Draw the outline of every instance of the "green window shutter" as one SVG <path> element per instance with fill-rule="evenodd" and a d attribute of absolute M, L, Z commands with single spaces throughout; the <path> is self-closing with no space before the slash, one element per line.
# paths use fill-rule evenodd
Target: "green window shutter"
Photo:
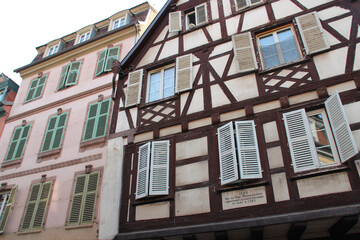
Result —
<path fill-rule="evenodd" d="M 37 184 L 32 185 L 28 201 L 26 207 L 24 216 L 22 222 L 21 227 L 21 231 L 28 230 L 30 229 L 32 224 L 32 220 L 34 213 L 37 201 L 38 196 L 40 192 L 41 187 L 41 183 Z"/>
<path fill-rule="evenodd" d="M 71 86 L 76 84 L 78 79 L 80 69 L 81 65 L 81 61 L 78 61 L 71 63 L 69 71 L 67 77 L 66 81 L 65 86 Z"/>
<path fill-rule="evenodd" d="M 68 114 L 67 112 L 60 115 L 55 116 L 51 118 L 50 118 L 45 136 L 44 142 L 43 144 L 42 151 L 45 151 L 58 148 L 61 147 L 62 140 L 67 120 Z"/>
<path fill-rule="evenodd" d="M 68 225 L 78 225 L 80 220 L 81 208 L 83 200 L 83 194 L 85 190 L 86 175 L 79 175 L 81 176 L 77 176 L 71 204 L 70 212 L 68 221 Z"/>
<path fill-rule="evenodd" d="M 120 51 L 120 47 L 114 47 L 109 49 L 107 54 L 106 65 L 104 69 L 104 72 L 109 71 L 113 70 L 111 69 L 112 63 L 116 60 L 118 60 L 119 53 Z"/>
<path fill-rule="evenodd" d="M 23 126 L 16 129 L 15 129 L 14 133 L 7 155 L 5 159 L 5 161 L 9 161 L 21 158 L 23 154 L 28 137 L 30 131 L 31 125 L 30 123 L 29 125 Z"/>
<path fill-rule="evenodd" d="M 45 84 L 47 76 L 44 76 L 40 78 L 34 94 L 33 99 L 34 100 L 42 96 L 42 94 Z"/>
<path fill-rule="evenodd" d="M 84 202 L 81 221 L 82 224 L 92 223 L 93 221 L 95 210 L 97 194 L 98 185 L 100 172 L 98 171 L 93 173 L 87 174 L 87 178 L 86 191 L 84 195 Z"/>
<path fill-rule="evenodd" d="M 17 186 L 16 186 L 12 188 L 9 194 L 9 195 L 5 208 L 1 217 L 0 224 L 0 233 L 3 233 L 5 229 L 8 219 L 11 213 L 15 196 L 17 190 Z"/>
<path fill-rule="evenodd" d="M 107 135 L 106 134 L 106 129 L 108 121 L 108 117 L 111 103 L 109 99 L 102 102 L 98 102 L 90 105 L 88 115 L 87 121 L 86 125 L 83 139 L 84 141 Z"/>
<path fill-rule="evenodd" d="M 84 141 L 87 140 L 92 139 L 94 134 L 93 133 L 95 128 L 97 113 L 99 105 L 99 103 L 93 103 L 95 104 L 91 104 L 89 107 L 88 115 L 86 125 L 83 139 Z"/>
<path fill-rule="evenodd" d="M 42 227 L 46 213 L 46 211 L 51 190 L 52 186 L 52 181 L 48 182 L 46 182 L 42 184 L 41 192 L 39 196 L 38 197 L 37 206 L 34 217 L 33 222 L 32 228 L 34 229 L 38 229 Z"/>
<path fill-rule="evenodd" d="M 68 63 L 63 69 L 61 75 L 59 84 L 57 90 L 59 90 L 63 88 L 64 86 L 67 75 L 69 68 L 70 65 Z"/>
<path fill-rule="evenodd" d="M 57 118 L 57 116 L 53 116 L 55 117 L 50 118 L 48 125 L 47 130 L 45 134 L 45 137 L 42 149 L 42 151 L 46 151 L 50 149 L 51 148 L 51 144 L 53 137 L 56 124 Z"/>
<path fill-rule="evenodd" d="M 104 69 L 106 56 L 107 54 L 107 49 L 104 50 L 100 53 L 97 65 L 95 76 L 97 76 L 101 74 L 102 73 Z"/>
<path fill-rule="evenodd" d="M 101 102 L 98 111 L 99 111 L 97 120 L 97 124 L 95 138 L 105 136 L 106 134 L 108 119 L 109 112 L 111 103 L 109 98 L 108 100 Z"/>
<path fill-rule="evenodd" d="M 32 80 L 32 81 L 30 85 L 30 89 L 29 87 L 28 93 L 25 99 L 25 102 L 31 101 L 33 99 L 34 93 L 38 84 L 39 79 L 36 79 Z"/>

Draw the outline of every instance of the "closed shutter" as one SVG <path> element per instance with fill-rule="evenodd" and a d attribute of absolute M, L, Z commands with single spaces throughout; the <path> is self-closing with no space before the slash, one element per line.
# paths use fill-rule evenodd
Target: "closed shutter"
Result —
<path fill-rule="evenodd" d="M 137 178 L 136 191 L 136 199 L 137 199 L 148 196 L 148 186 L 149 174 L 150 156 L 150 152 L 151 144 L 150 142 L 148 143 L 143 145 L 139 147 L 138 160 Z"/>
<path fill-rule="evenodd" d="M 307 116 L 304 109 L 297 110 L 283 114 L 285 127 L 287 135 L 289 147 L 294 169 L 295 172 L 312 169 L 319 165 L 314 141 L 311 132 Z"/>
<path fill-rule="evenodd" d="M 106 49 L 102 51 L 99 55 L 98 63 L 97 64 L 95 76 L 96 76 L 100 75 L 103 71 L 105 65 L 105 61 L 107 53 L 107 49 Z"/>
<path fill-rule="evenodd" d="M 217 129 L 218 145 L 219 156 L 220 166 L 220 173 L 221 185 L 223 185 L 238 180 L 239 178 L 235 148 L 234 132 L 233 129 L 232 122 L 231 122 Z"/>
<path fill-rule="evenodd" d="M 52 144 L 52 149 L 55 149 L 61 147 L 63 137 L 66 125 L 68 114 L 67 112 L 58 116 L 57 121 L 57 125 L 54 138 Z"/>
<path fill-rule="evenodd" d="M 5 229 L 7 222 L 12 210 L 12 208 L 14 204 L 14 200 L 17 189 L 17 186 L 16 186 L 12 188 L 10 192 L 9 197 L 6 204 L 4 211 L 3 209 L 3 214 L 1 215 L 0 228 L 0 233 L 3 233 Z"/>
<path fill-rule="evenodd" d="M 42 149 L 42 151 L 46 151 L 50 149 L 51 148 L 51 144 L 53 139 L 54 132 L 56 127 L 57 120 L 57 116 L 56 116 L 49 118 L 49 121 L 46 133 L 45 132 L 45 137 Z"/>
<path fill-rule="evenodd" d="M 86 175 L 80 175 L 78 176 L 77 176 L 74 189 L 73 194 L 70 211 L 68 222 L 68 225 L 78 225 L 80 222 L 80 216 L 83 203 L 83 195 L 85 191 L 86 177 Z"/>
<path fill-rule="evenodd" d="M 204 5 L 206 4 L 195 7 L 196 17 L 196 25 L 197 25 L 207 22 L 206 5 Z"/>
<path fill-rule="evenodd" d="M 240 34 L 232 36 L 234 54 L 238 69 L 239 72 L 243 72 L 257 69 L 258 68 L 255 55 L 253 44 L 250 32 Z"/>
<path fill-rule="evenodd" d="M 67 78 L 65 85 L 66 86 L 71 86 L 76 84 L 78 79 L 80 69 L 81 65 L 81 61 L 77 61 L 72 63 L 71 63 Z"/>
<path fill-rule="evenodd" d="M 175 12 L 173 12 L 169 13 L 169 32 L 178 32 L 182 30 L 181 17 L 181 12 L 179 11 Z"/>
<path fill-rule="evenodd" d="M 14 132 L 13 137 L 10 144 L 7 155 L 5 161 L 7 161 L 12 160 L 16 149 L 20 138 L 21 132 L 22 134 L 23 127 L 18 127 L 20 128 L 16 128 Z"/>
<path fill-rule="evenodd" d="M 98 110 L 100 103 L 94 103 L 89 106 L 89 110 L 86 124 L 85 129 L 83 140 L 85 141 L 86 140 L 92 139 L 94 136 L 94 130 L 96 126 L 96 121 Z"/>
<path fill-rule="evenodd" d="M 32 228 L 35 229 L 41 228 L 46 214 L 46 210 L 47 208 L 48 202 L 50 195 L 52 184 L 52 182 L 46 182 L 42 184 L 41 192 L 39 196 L 38 195 L 38 200 L 37 207 L 35 212 L 35 216 L 33 222 Z"/>
<path fill-rule="evenodd" d="M 240 179 L 251 179 L 262 178 L 262 173 L 259 152 L 254 121 L 236 121 L 235 124 L 237 143 L 237 148 L 239 160 Z"/>
<path fill-rule="evenodd" d="M 62 71 L 59 83 L 57 90 L 59 90 L 64 87 L 65 81 L 67 77 L 67 75 L 69 68 L 70 64 L 67 64 L 62 70 Z"/>
<path fill-rule="evenodd" d="M 29 134 L 31 126 L 31 124 L 15 129 L 14 133 L 5 161 L 8 161 L 18 159 L 22 157 Z"/>
<path fill-rule="evenodd" d="M 84 201 L 83 205 L 82 212 L 81 224 L 89 224 L 93 222 L 93 221 L 95 210 L 97 196 L 97 192 L 99 179 L 100 172 L 98 171 L 86 175 L 87 177 L 86 190 L 84 196 Z"/>
<path fill-rule="evenodd" d="M 340 157 L 342 162 L 345 162 L 358 153 L 357 147 L 353 138 L 346 116 L 345 112 L 343 108 L 341 100 L 337 92 L 331 96 L 325 101 L 325 105 L 333 133 Z"/>
<path fill-rule="evenodd" d="M 42 96 L 42 94 L 44 87 L 47 76 L 44 76 L 40 78 L 38 82 L 38 84 L 35 91 L 33 98 L 33 100 L 38 98 Z"/>
<path fill-rule="evenodd" d="M 177 93 L 184 91 L 185 91 L 192 88 L 192 82 L 193 84 L 192 77 L 192 54 L 182 56 L 176 58 L 176 86 L 175 88 Z"/>
<path fill-rule="evenodd" d="M 153 141 L 152 144 L 151 160 L 150 179 L 150 195 L 164 195 L 168 194 L 169 182 L 169 141 Z"/>
<path fill-rule="evenodd" d="M 311 12 L 313 13 L 306 14 L 295 18 L 300 31 L 301 36 L 305 46 L 306 52 L 309 54 L 315 53 L 329 48 L 329 46 L 325 37 L 320 21 L 315 12 Z"/>
<path fill-rule="evenodd" d="M 31 126 L 32 125 L 27 125 L 23 127 L 22 131 L 18 144 L 15 154 L 15 159 L 18 159 L 22 157 L 29 134 Z"/>
<path fill-rule="evenodd" d="M 30 89 L 29 87 L 28 93 L 25 99 L 25 102 L 32 100 L 37 86 L 38 84 L 39 79 L 36 79 L 32 80 L 32 81 L 30 85 Z"/>
<path fill-rule="evenodd" d="M 120 51 L 120 47 L 114 47 L 109 49 L 107 54 L 106 63 L 104 70 L 104 72 L 109 71 L 111 71 L 112 63 L 116 60 L 118 60 L 119 53 Z"/>
<path fill-rule="evenodd" d="M 96 127 L 95 138 L 105 136 L 106 134 L 108 119 L 109 112 L 110 110 L 110 106 L 111 104 L 110 99 L 104 101 L 99 104 L 97 117 L 96 121 L 97 121 Z"/>
<path fill-rule="evenodd" d="M 128 107 L 133 106 L 140 103 L 141 88 L 142 84 L 143 73 L 143 69 L 138 70 L 133 72 L 130 72 L 128 77 L 127 88 L 126 101 L 125 106 Z"/>
<path fill-rule="evenodd" d="M 34 213 L 38 197 L 41 187 L 41 183 L 37 184 L 32 185 L 28 201 L 25 211 L 25 212 L 21 226 L 21 231 L 30 229 L 32 224 L 32 220 Z"/>

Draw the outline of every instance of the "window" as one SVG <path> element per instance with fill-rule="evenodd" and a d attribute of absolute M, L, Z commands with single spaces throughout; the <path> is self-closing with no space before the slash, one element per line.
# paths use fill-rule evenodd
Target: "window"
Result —
<path fill-rule="evenodd" d="M 15 129 L 5 160 L 5 162 L 6 162 L 22 158 L 26 143 L 30 132 L 31 126 L 31 124 L 27 124 L 29 125 L 22 126 Z"/>
<path fill-rule="evenodd" d="M 38 183 L 32 185 L 27 202 L 23 219 L 21 224 L 20 231 L 25 231 L 36 230 L 41 229 L 47 212 L 47 208 L 49 200 L 53 182 L 51 180 L 46 182 Z"/>
<path fill-rule="evenodd" d="M 109 111 L 110 111 L 110 107 L 111 103 L 109 98 L 108 100 L 106 100 L 101 102 L 97 102 L 89 106 L 88 114 L 83 139 L 83 141 L 85 141 L 105 136 L 107 128 Z"/>
<path fill-rule="evenodd" d="M 257 139 L 254 121 L 235 121 L 235 133 L 234 135 L 233 121 L 217 129 L 220 167 L 220 175 L 221 185 L 235 182 L 239 180 L 250 179 L 255 179 L 262 178 L 262 173 L 260 160 Z"/>
<path fill-rule="evenodd" d="M 12 209 L 17 188 L 17 187 L 18 186 L 14 187 L 9 191 L 5 191 L 0 193 L 0 233 L 3 233 L 5 229 L 8 219 L 11 213 Z"/>
<path fill-rule="evenodd" d="M 249 6 L 251 6 L 260 2 L 262 2 L 262 0 L 234 0 L 237 11 L 238 10 L 245 8 Z"/>
<path fill-rule="evenodd" d="M 43 76 L 37 79 L 32 80 L 31 84 L 30 85 L 30 89 L 29 87 L 28 93 L 25 99 L 25 102 L 27 102 L 38 99 L 39 98 L 43 95 L 42 94 L 45 84 L 47 78 L 47 74 L 46 76 Z"/>
<path fill-rule="evenodd" d="M 60 90 L 76 84 L 78 79 L 81 65 L 82 62 L 80 61 L 76 61 L 69 64 L 67 64 L 63 69 L 61 75 L 59 84 L 57 90 Z"/>
<path fill-rule="evenodd" d="M 297 110 L 283 114 L 285 127 L 294 169 L 295 172 L 314 169 L 320 167 L 339 164 L 339 157 L 341 162 L 345 162 L 355 155 L 358 151 L 351 133 L 339 95 L 335 93 L 325 101 L 325 109 L 310 112 L 306 113 L 305 109 Z"/>
<path fill-rule="evenodd" d="M 41 151 L 42 152 L 43 152 L 59 148 L 61 147 L 63 136 L 65 129 L 66 124 L 67 122 L 68 112 L 66 112 L 50 118 L 48 124 L 47 129 L 45 135 L 45 137 Z"/>
<path fill-rule="evenodd" d="M 170 144 L 168 140 L 158 141 L 149 142 L 139 147 L 138 160 L 137 176 L 136 195 L 136 200 L 150 195 L 167 195 L 169 192 L 169 159 L 170 149 L 169 151 Z"/>
<path fill-rule="evenodd" d="M 68 222 L 66 223 L 69 225 L 74 225 L 91 224 L 94 218 L 98 187 L 100 174 L 100 170 L 95 172 L 86 174 L 78 175 L 76 178 L 71 204 Z"/>
<path fill-rule="evenodd" d="M 197 6 L 186 13 L 185 12 L 186 29 L 190 29 L 194 27 L 207 22 L 207 17 L 206 4 L 202 4 L 202 5 Z"/>
<path fill-rule="evenodd" d="M 112 30 L 113 29 L 116 29 L 125 25 L 125 17 L 121 18 L 120 18 L 114 21 L 113 26 Z"/>
<path fill-rule="evenodd" d="M 104 50 L 100 53 L 97 65 L 95 76 L 97 76 L 103 73 L 111 71 L 112 63 L 116 60 L 118 60 L 120 49 L 120 47 L 115 47 L 107 49 Z"/>
<path fill-rule="evenodd" d="M 300 51 L 298 43 L 295 36 L 294 31 L 292 27 L 285 27 L 267 34 L 259 35 L 258 38 L 258 42 L 261 54 L 263 66 L 265 69 L 269 68 L 294 61 L 299 59 L 302 57 Z"/>
<path fill-rule="evenodd" d="M 79 43 L 81 43 L 87 41 L 90 37 L 90 32 L 89 32 L 82 34 L 79 39 Z"/>
<path fill-rule="evenodd" d="M 156 70 L 155 72 L 151 72 L 149 75 L 149 79 L 148 94 L 147 102 L 150 102 L 164 98 L 174 95 L 175 79 L 175 68 L 173 65 L 172 67 L 168 67 L 160 70 Z"/>
<path fill-rule="evenodd" d="M 57 45 L 50 47 L 49 51 L 48 52 L 48 56 L 52 55 L 58 52 L 58 50 L 59 46 Z"/>

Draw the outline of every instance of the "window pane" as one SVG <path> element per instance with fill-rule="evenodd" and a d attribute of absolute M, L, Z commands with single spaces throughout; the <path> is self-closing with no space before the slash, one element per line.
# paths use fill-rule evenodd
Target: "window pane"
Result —
<path fill-rule="evenodd" d="M 164 87 L 163 92 L 163 96 L 164 98 L 167 97 L 174 95 L 174 84 L 175 72 L 175 68 L 169 68 L 171 69 L 166 69 L 164 72 L 164 84 L 163 82 Z"/>
<path fill-rule="evenodd" d="M 319 160 L 321 165 L 323 165 L 335 163 L 335 159 L 333 154 L 329 140 L 328 134 L 324 123 L 323 117 L 321 113 L 320 113 L 308 116 L 310 126 L 315 144 Z"/>
<path fill-rule="evenodd" d="M 274 38 L 273 35 L 272 35 L 261 38 L 260 39 L 260 45 L 263 58 L 265 66 L 265 68 L 269 68 L 280 64 L 280 62 L 277 51 Z"/>
<path fill-rule="evenodd" d="M 300 54 L 299 54 L 297 45 L 295 41 L 295 39 L 291 30 L 292 29 L 288 29 L 284 31 L 278 33 L 278 37 L 280 45 L 284 60 L 284 62 L 290 62 L 300 58 Z"/>
<path fill-rule="evenodd" d="M 154 101 L 160 99 L 160 88 L 161 74 L 162 73 L 158 72 L 150 75 L 149 92 L 149 96 L 148 100 L 149 102 Z"/>

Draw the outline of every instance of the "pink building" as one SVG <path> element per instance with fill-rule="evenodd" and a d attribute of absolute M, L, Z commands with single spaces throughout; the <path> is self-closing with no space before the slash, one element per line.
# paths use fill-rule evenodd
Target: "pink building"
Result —
<path fill-rule="evenodd" d="M 114 189 L 106 183 L 114 177 L 103 174 L 106 163 L 108 135 L 112 105 L 111 95 L 113 74 L 111 68 L 113 61 L 123 59 L 157 13 L 147 2 L 119 12 L 106 19 L 82 28 L 75 32 L 52 41 L 37 48 L 38 54 L 33 62 L 16 70 L 23 78 L 18 94 L 6 123 L 0 143 L 1 170 L 0 174 L 1 194 L 0 230 L 4 239 L 112 239 L 117 232 L 118 216 L 119 189 Z"/>

